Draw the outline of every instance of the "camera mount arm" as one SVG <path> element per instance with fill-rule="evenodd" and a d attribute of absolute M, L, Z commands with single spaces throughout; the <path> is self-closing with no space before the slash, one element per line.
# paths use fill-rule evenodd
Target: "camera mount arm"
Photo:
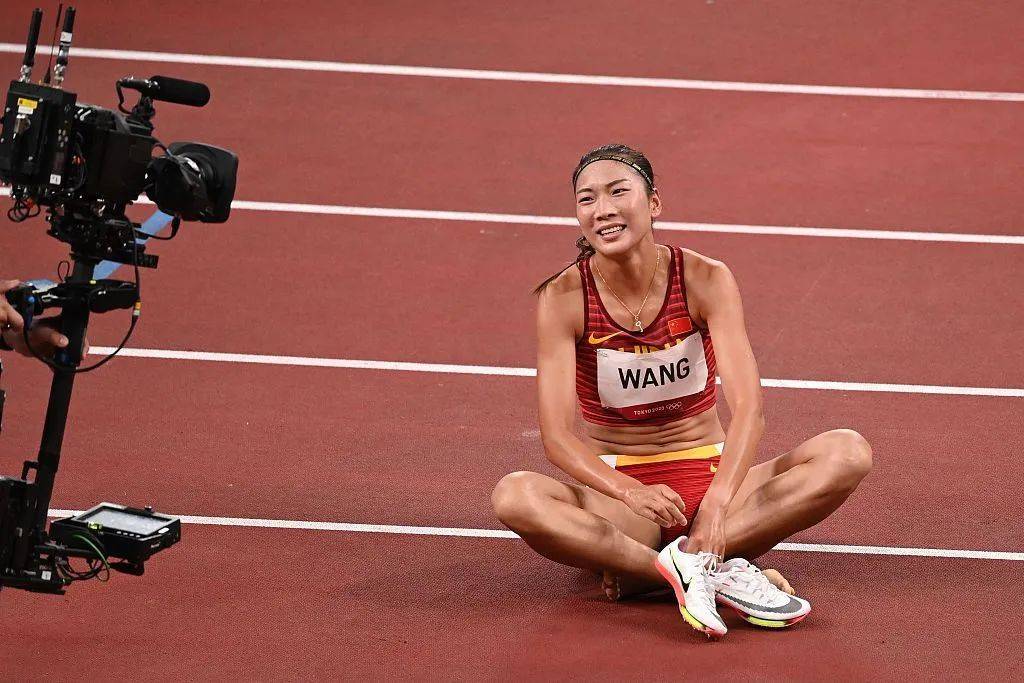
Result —
<path fill-rule="evenodd" d="M 50 394 L 44 422 L 38 458 L 31 468 L 36 470 L 34 481 L 35 485 L 30 506 L 34 510 L 35 518 L 33 527 L 39 536 L 44 535 L 49 505 L 59 461 L 75 377 L 74 369 L 81 363 L 83 343 L 89 319 L 90 311 L 86 300 L 66 301 L 62 307 L 62 332 L 69 340 L 68 346 L 55 354 L 57 363 L 52 380 Z M 91 280 L 96 263 L 88 260 L 75 260 L 73 271 L 67 283 L 87 283 Z"/>

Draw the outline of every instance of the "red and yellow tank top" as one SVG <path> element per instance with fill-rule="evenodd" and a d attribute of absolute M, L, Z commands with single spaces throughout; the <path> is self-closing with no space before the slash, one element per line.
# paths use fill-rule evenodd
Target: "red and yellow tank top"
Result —
<path fill-rule="evenodd" d="M 708 332 L 697 327 L 689 315 L 686 298 L 682 251 L 677 247 L 669 247 L 671 253 L 668 288 L 662 307 L 653 322 L 640 333 L 628 331 L 612 319 L 598 293 L 589 258 L 578 263 L 582 278 L 585 306 L 584 331 L 576 346 L 576 389 L 583 417 L 587 421 L 601 426 L 659 425 L 698 414 L 712 407 L 716 399 L 716 365 L 712 341 Z"/>

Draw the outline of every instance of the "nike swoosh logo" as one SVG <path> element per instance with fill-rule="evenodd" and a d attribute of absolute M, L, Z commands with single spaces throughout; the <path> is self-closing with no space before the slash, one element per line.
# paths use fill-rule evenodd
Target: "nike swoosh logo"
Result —
<path fill-rule="evenodd" d="M 787 604 L 782 606 L 774 607 L 752 603 L 733 596 L 727 596 L 728 599 L 748 609 L 781 614 L 791 613 L 799 610 L 802 606 L 800 602 L 796 600 L 791 596 L 786 596 L 790 599 Z"/>
<path fill-rule="evenodd" d="M 593 331 L 590 335 L 588 340 L 590 344 L 594 345 L 602 343 L 623 333 L 620 330 L 609 335 L 600 337 L 595 337 Z"/>
<path fill-rule="evenodd" d="M 672 553 L 670 549 L 670 558 L 672 561 L 673 566 L 679 579 L 685 590 L 689 590 L 689 581 L 684 580 L 682 573 L 679 568 L 673 553 Z"/>
<path fill-rule="evenodd" d="M 718 471 L 718 467 L 716 467 L 713 463 L 711 464 L 710 465 L 710 472 L 713 473 L 714 473 Z"/>

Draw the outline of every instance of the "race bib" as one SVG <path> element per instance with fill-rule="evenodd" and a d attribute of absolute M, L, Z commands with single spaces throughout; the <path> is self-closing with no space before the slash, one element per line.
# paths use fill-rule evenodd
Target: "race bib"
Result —
<path fill-rule="evenodd" d="M 695 332 L 673 347 L 649 353 L 638 354 L 607 349 L 596 349 L 598 392 L 602 406 L 609 408 L 625 408 L 675 399 L 701 392 L 705 387 L 709 376 L 701 335 Z"/>

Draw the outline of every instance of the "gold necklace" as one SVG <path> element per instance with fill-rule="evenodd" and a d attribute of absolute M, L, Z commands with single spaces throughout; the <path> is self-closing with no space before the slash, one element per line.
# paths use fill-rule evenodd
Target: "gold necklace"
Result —
<path fill-rule="evenodd" d="M 596 262 L 593 263 L 594 269 L 597 274 L 606 288 L 618 302 L 634 319 L 634 325 L 639 332 L 643 332 L 644 328 L 641 322 L 641 316 L 644 307 L 651 293 L 656 276 L 660 266 L 660 250 L 656 246 L 657 256 L 656 266 L 651 278 L 649 285 L 638 312 L 635 314 L 630 310 L 619 296 L 613 290 L 603 276 Z"/>

